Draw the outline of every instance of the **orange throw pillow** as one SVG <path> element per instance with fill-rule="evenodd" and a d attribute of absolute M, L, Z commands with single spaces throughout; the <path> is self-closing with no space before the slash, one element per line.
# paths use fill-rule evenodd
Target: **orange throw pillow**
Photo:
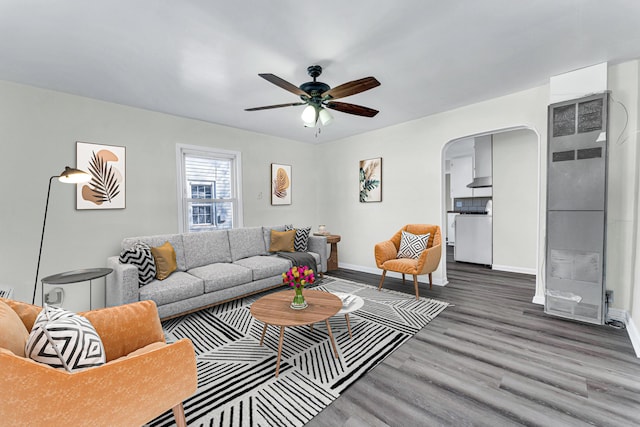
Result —
<path fill-rule="evenodd" d="M 29 333 L 17 313 L 8 305 L 0 300 L 0 347 L 9 350 L 18 356 L 25 357 L 25 347 L 29 334 Z"/>
<path fill-rule="evenodd" d="M 271 252 L 294 252 L 294 243 L 296 232 L 295 228 L 294 230 L 280 232 L 275 230 L 271 230 L 271 242 L 269 250 Z"/>
<path fill-rule="evenodd" d="M 167 241 L 162 246 L 156 247 L 152 247 L 151 251 L 155 261 L 156 269 L 156 276 L 158 280 L 164 280 L 173 272 L 177 269 L 176 254 L 172 245 Z"/>

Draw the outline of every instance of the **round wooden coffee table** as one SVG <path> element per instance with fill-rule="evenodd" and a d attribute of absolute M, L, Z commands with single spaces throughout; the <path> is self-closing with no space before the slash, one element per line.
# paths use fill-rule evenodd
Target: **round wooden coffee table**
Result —
<path fill-rule="evenodd" d="M 262 347 L 268 324 L 280 327 L 278 350 L 275 376 L 278 377 L 282 350 L 285 327 L 308 325 L 321 321 L 325 321 L 335 357 L 339 358 L 337 349 L 329 323 L 329 318 L 339 312 L 342 308 L 342 301 L 336 296 L 328 292 L 313 290 L 303 290 L 303 295 L 309 306 L 302 310 L 295 310 L 289 307 L 295 294 L 294 290 L 288 290 L 269 294 L 259 299 L 252 304 L 250 310 L 253 317 L 265 324 L 261 336 L 260 343 Z"/>

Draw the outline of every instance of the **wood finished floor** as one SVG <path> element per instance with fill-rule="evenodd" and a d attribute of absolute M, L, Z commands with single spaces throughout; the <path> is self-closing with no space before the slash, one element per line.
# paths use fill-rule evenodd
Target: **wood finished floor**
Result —
<path fill-rule="evenodd" d="M 352 386 L 310 422 L 307 426 L 493 426 L 533 425 L 538 426 L 640 426 L 640 360 L 636 357 L 626 330 L 582 324 L 545 315 L 542 306 L 531 303 L 536 282 L 533 276 L 495 271 L 471 264 L 457 263 L 448 255 L 448 285 L 444 287 L 420 285 L 420 295 L 446 301 L 453 304 L 393 354 Z M 381 276 L 341 269 L 329 273 L 335 277 L 377 285 Z M 386 278 L 384 288 L 413 293 L 411 280 L 404 286 L 401 280 Z"/>

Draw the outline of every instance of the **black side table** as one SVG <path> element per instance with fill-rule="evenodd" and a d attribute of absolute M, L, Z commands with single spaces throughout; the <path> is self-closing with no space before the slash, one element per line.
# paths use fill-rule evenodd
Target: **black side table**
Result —
<path fill-rule="evenodd" d="M 44 284 L 53 285 L 61 285 L 89 281 L 90 291 L 90 311 L 92 308 L 92 280 L 106 276 L 114 270 L 110 268 L 91 268 L 89 269 L 84 269 L 69 271 L 49 276 L 41 279 L 42 284 L 41 289 L 41 304 L 44 304 Z"/>

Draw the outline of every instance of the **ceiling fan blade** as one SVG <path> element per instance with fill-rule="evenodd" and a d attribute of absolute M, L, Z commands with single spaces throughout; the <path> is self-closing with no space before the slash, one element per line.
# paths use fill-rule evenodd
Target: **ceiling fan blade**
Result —
<path fill-rule="evenodd" d="M 328 108 L 342 112 L 362 116 L 369 117 L 373 117 L 380 111 L 366 107 L 348 103 L 338 102 L 329 102 L 324 105 Z"/>
<path fill-rule="evenodd" d="M 379 81 L 373 77 L 366 77 L 361 79 L 348 82 L 333 88 L 323 93 L 321 98 L 329 97 L 332 99 L 337 99 L 353 95 L 376 87 L 380 85 Z"/>
<path fill-rule="evenodd" d="M 257 107 L 245 109 L 245 111 L 255 111 L 269 109 L 285 107 L 294 106 L 304 105 L 307 103 L 301 102 L 296 102 L 298 103 L 294 103 L 280 104 L 267 106 Z"/>
<path fill-rule="evenodd" d="M 309 94 L 302 90 L 298 87 L 274 75 L 274 74 L 267 73 L 265 74 L 257 74 L 261 77 L 275 85 L 288 91 L 300 96 L 309 96 Z"/>

